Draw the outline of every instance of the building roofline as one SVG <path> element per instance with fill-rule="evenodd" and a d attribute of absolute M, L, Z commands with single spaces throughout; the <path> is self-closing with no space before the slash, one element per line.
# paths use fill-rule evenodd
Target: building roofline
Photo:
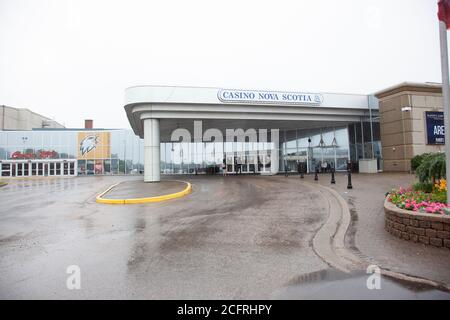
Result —
<path fill-rule="evenodd" d="M 250 90 L 260 91 L 283 92 L 286 90 L 278 89 L 272 89 L 255 87 L 251 88 L 237 88 L 233 87 L 233 88 L 225 86 L 224 87 L 210 86 L 202 86 L 180 85 L 157 85 L 151 84 L 147 85 L 143 84 L 144 85 L 137 85 L 126 87 L 124 91 L 127 91 L 128 89 L 144 87 L 151 87 L 158 88 L 156 87 L 171 88 L 179 88 L 202 89 L 214 89 L 219 90 L 223 89 L 236 90 L 247 90 L 252 91 Z M 314 90 L 308 90 L 290 89 L 285 92 L 311 92 L 324 94 L 337 95 L 343 95 L 366 96 L 371 96 L 374 94 L 356 93 L 332 92 L 328 91 Z"/>
<path fill-rule="evenodd" d="M 397 84 L 376 92 L 374 94 L 375 97 L 379 99 L 401 92 L 406 91 L 421 92 L 438 93 L 442 93 L 442 84 L 440 83 L 427 82 L 423 83 L 409 82 L 404 82 Z"/>
<path fill-rule="evenodd" d="M 66 127 L 57 121 L 48 117 L 31 110 L 27 108 L 17 107 L 13 107 L 5 105 L 0 105 L 0 107 L 8 108 L 13 109 L 18 111 L 22 110 L 27 111 L 31 113 L 44 119 L 44 120 L 48 120 L 56 123 L 64 128 Z"/>

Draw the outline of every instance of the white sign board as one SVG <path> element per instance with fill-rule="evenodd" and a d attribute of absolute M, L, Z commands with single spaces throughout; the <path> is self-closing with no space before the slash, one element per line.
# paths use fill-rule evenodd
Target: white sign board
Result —
<path fill-rule="evenodd" d="M 287 92 L 273 91 L 238 90 L 228 89 L 221 89 L 218 93 L 218 99 L 223 102 L 232 103 L 243 103 L 266 104 L 280 104 L 303 105 L 320 105 L 323 101 L 323 96 L 318 93 Z"/>

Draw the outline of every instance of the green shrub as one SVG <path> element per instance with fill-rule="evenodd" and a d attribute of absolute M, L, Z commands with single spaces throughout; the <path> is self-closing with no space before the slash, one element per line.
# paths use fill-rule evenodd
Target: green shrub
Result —
<path fill-rule="evenodd" d="M 431 199 L 429 199 L 433 202 L 447 203 L 447 193 L 444 189 L 444 191 L 440 191 L 436 190 L 432 193 L 431 194 Z"/>
<path fill-rule="evenodd" d="M 425 156 L 424 157 L 421 163 L 416 170 L 416 174 L 420 182 L 434 183 L 437 180 L 441 178 L 445 178 L 446 173 L 445 162 L 445 153 L 433 153 Z"/>
<path fill-rule="evenodd" d="M 427 193 L 431 193 L 433 189 L 433 187 L 432 183 L 426 182 L 418 182 L 413 185 L 413 190 L 416 191 L 422 191 Z"/>
<path fill-rule="evenodd" d="M 430 153 L 425 153 L 418 155 L 414 156 L 411 160 L 411 169 L 414 171 L 418 168 L 423 161 L 426 156 L 430 155 Z"/>

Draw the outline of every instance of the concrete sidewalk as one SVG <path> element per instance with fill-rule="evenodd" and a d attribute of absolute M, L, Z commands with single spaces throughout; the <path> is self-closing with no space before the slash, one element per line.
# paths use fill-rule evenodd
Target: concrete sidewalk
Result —
<path fill-rule="evenodd" d="M 399 186 L 408 187 L 414 182 L 415 176 L 410 174 L 396 173 L 362 174 L 352 174 L 353 189 L 347 189 L 347 177 L 345 173 L 336 173 L 336 185 L 330 184 L 331 178 L 330 174 L 319 175 L 319 184 L 335 189 L 347 201 L 352 212 L 352 224 L 346 236 L 346 244 L 363 259 L 369 263 L 374 263 L 386 269 L 405 274 L 428 279 L 441 283 L 450 284 L 450 250 L 443 248 L 438 248 L 395 238 L 384 230 L 384 210 L 383 205 L 385 193 L 393 188 L 398 188 Z M 313 182 L 314 175 L 307 175 L 304 180 Z"/>

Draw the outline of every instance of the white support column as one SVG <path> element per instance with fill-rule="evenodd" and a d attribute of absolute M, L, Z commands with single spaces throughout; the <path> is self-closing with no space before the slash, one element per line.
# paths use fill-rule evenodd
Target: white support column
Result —
<path fill-rule="evenodd" d="M 160 182 L 160 136 L 159 119 L 144 119 L 144 182 Z"/>
<path fill-rule="evenodd" d="M 279 154 L 280 150 L 279 143 L 279 129 L 271 129 L 271 141 L 273 145 L 273 147 L 271 151 L 271 164 L 270 171 L 272 175 L 276 175 L 278 173 L 279 169 Z M 283 159 L 284 161 L 284 156 Z"/>

